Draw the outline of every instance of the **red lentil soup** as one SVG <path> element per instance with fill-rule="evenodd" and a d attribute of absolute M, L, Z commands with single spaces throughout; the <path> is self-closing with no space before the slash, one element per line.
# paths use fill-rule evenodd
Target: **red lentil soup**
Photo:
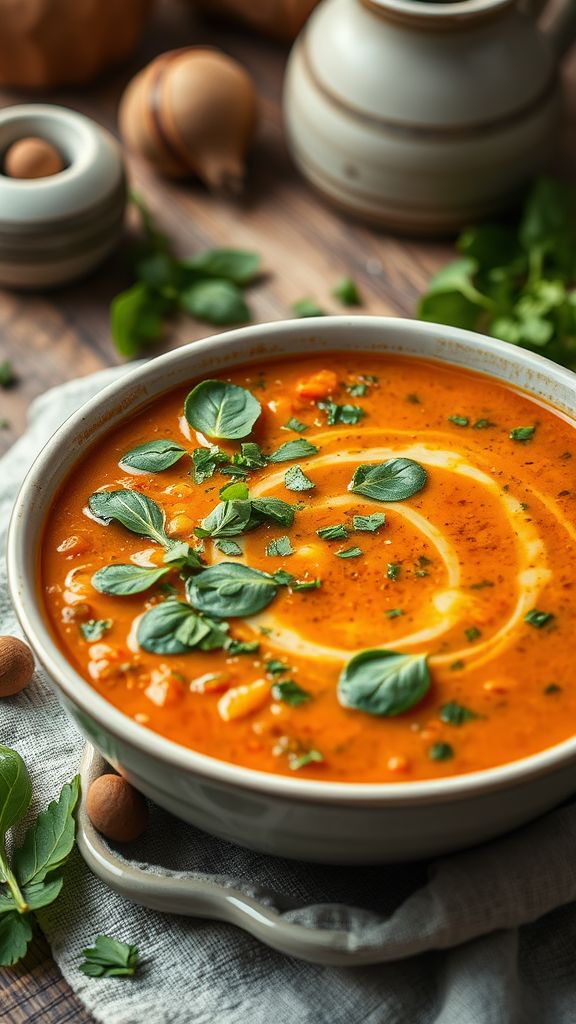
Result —
<path fill-rule="evenodd" d="M 575 431 L 570 419 L 526 394 L 467 370 L 407 357 L 352 352 L 266 362 L 168 393 L 116 428 L 81 460 L 62 488 L 45 525 L 41 570 L 43 600 L 54 634 L 70 663 L 105 699 L 137 722 L 186 747 L 245 767 L 305 778 L 373 783 L 435 778 L 484 769 L 535 753 L 573 735 L 576 710 L 572 649 L 576 621 L 574 495 Z"/>

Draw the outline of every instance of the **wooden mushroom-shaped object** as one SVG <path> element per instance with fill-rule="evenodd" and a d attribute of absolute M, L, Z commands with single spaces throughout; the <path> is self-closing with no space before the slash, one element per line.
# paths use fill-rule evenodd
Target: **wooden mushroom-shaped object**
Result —
<path fill-rule="evenodd" d="M 158 57 L 132 79 L 122 97 L 119 112 L 120 131 L 126 144 L 136 153 L 147 159 L 157 171 L 170 177 L 180 178 L 196 175 L 212 190 L 233 193 L 241 190 L 244 177 L 244 158 L 255 129 L 257 102 L 255 88 L 249 75 L 239 63 L 217 50 L 192 47 L 168 52 Z"/>
<path fill-rule="evenodd" d="M 127 58 L 136 44 L 153 0 L 27 0 L 0 0 L 0 86 L 47 87 L 90 81 L 106 68 Z"/>
<path fill-rule="evenodd" d="M 222 15 L 246 23 L 264 34 L 277 38 L 291 40 L 295 38 L 319 0 L 259 0 L 255 2 L 251 0 L 195 0 L 195 4 L 211 15 Z"/>

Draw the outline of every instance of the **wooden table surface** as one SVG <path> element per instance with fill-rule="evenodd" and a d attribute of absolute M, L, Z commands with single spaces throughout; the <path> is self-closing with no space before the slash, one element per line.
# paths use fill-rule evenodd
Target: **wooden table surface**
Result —
<path fill-rule="evenodd" d="M 341 312 L 329 295 L 334 283 L 345 273 L 356 280 L 366 301 L 362 312 L 411 316 L 430 275 L 453 254 L 452 243 L 402 239 L 350 222 L 326 206 L 299 176 L 290 162 L 283 137 L 280 101 L 287 47 L 208 22 L 200 23 L 184 4 L 161 2 L 130 64 L 88 88 L 45 93 L 32 99 L 59 103 L 78 109 L 115 132 L 118 99 L 128 78 L 157 53 L 180 46 L 204 43 L 216 44 L 242 61 L 255 77 L 261 100 L 261 119 L 257 139 L 250 158 L 247 190 L 242 200 L 234 204 L 209 195 L 198 183 L 175 184 L 158 179 L 140 163 L 127 157 L 131 185 L 142 193 L 162 229 L 173 238 L 182 256 L 220 244 L 260 251 L 267 274 L 248 294 L 255 323 L 289 317 L 292 302 L 309 295 L 328 311 Z M 0 431 L 0 454 L 24 431 L 29 402 L 53 385 L 119 362 L 107 328 L 110 299 L 132 281 L 125 245 L 100 269 L 81 282 L 50 292 L 29 294 L 0 291 L 0 362 L 9 358 L 19 379 L 16 387 L 0 392 L 0 421 L 9 421 Z M 25 960 L 11 970 L 0 971 L 0 1019 L 7 1024 L 83 1024 L 92 1020 L 61 977 L 44 939 L 34 941 Z M 214 333 L 212 329 L 184 317 L 167 332 L 164 349 Z M 31 99 L 21 92 L 0 93 L 0 107 Z"/>

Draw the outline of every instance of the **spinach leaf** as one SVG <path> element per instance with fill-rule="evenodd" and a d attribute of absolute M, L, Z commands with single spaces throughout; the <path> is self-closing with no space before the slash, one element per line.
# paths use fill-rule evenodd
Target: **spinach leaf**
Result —
<path fill-rule="evenodd" d="M 211 566 L 197 577 L 189 579 L 186 583 L 187 596 L 191 604 L 201 612 L 219 617 L 245 617 L 253 615 L 267 607 L 277 594 L 279 584 L 271 575 L 240 563 L 221 562 Z"/>
<path fill-rule="evenodd" d="M 209 250 L 199 254 L 192 259 L 183 261 L 181 265 L 185 271 L 192 271 L 193 275 L 226 280 L 240 286 L 245 286 L 253 280 L 259 271 L 260 263 L 260 258 L 257 253 L 238 249 L 222 248 Z"/>
<path fill-rule="evenodd" d="M 2 880 L 2 874 L 4 867 L 2 860 L 4 838 L 8 830 L 21 821 L 26 813 L 30 804 L 32 796 L 32 784 L 25 763 L 17 752 L 0 744 L 0 880 Z"/>
<path fill-rule="evenodd" d="M 424 698 L 430 687 L 430 677 L 427 662 L 427 655 L 409 655 L 383 649 L 364 650 L 351 659 L 342 671 L 338 683 L 338 697 L 341 705 L 379 716 L 396 716 L 412 708 Z"/>
<path fill-rule="evenodd" d="M 298 459 L 317 454 L 319 450 L 317 446 L 304 439 L 295 439 L 286 442 L 268 456 L 268 460 L 273 463 L 278 463 Z"/>
<path fill-rule="evenodd" d="M 186 449 L 176 442 L 170 439 L 161 439 L 143 443 L 131 449 L 122 456 L 119 463 L 121 467 L 127 467 L 138 470 L 153 473 L 161 472 L 176 464 L 186 453 Z"/>
<path fill-rule="evenodd" d="M 201 527 L 195 531 L 198 536 L 209 536 L 213 538 L 238 536 L 250 529 L 255 525 L 252 521 L 252 503 L 248 500 L 231 500 L 219 503 L 201 523 Z"/>
<path fill-rule="evenodd" d="M 337 424 L 352 425 L 356 424 L 366 415 L 366 411 L 361 407 L 349 404 L 339 405 L 330 400 L 325 401 L 318 401 L 316 404 L 318 408 L 326 412 L 327 420 L 327 425 L 339 425 Z"/>
<path fill-rule="evenodd" d="M 212 477 L 218 465 L 227 462 L 228 457 L 218 446 L 212 445 L 208 448 L 198 448 L 193 450 L 193 469 L 192 474 L 195 483 L 200 484 Z"/>
<path fill-rule="evenodd" d="M 299 706 L 309 701 L 312 695 L 307 691 L 302 688 L 292 679 L 288 679 L 281 682 L 274 683 L 272 687 L 272 695 L 275 700 L 286 703 L 291 706 Z"/>
<path fill-rule="evenodd" d="M 337 524 L 316 530 L 317 536 L 325 540 L 346 539 L 348 536 L 348 531 L 345 524 Z"/>
<path fill-rule="evenodd" d="M 148 652 L 162 654 L 184 654 L 195 648 L 202 650 L 222 649 L 227 643 L 227 626 L 197 615 L 188 604 L 172 599 L 168 599 L 150 609 L 141 619 L 137 628 L 137 640 L 140 647 Z"/>
<path fill-rule="evenodd" d="M 249 491 L 247 484 L 240 481 L 234 481 L 225 485 L 220 489 L 219 496 L 222 502 L 227 502 L 233 500 L 239 500 L 244 501 L 248 499 Z"/>
<path fill-rule="evenodd" d="M 92 619 L 80 624 L 80 629 L 83 639 L 92 643 L 101 639 L 108 631 L 112 626 L 112 619 L 100 620 L 96 620 Z"/>
<path fill-rule="evenodd" d="M 349 491 L 367 496 L 375 500 L 387 502 L 405 500 L 422 490 L 427 480 L 427 471 L 418 463 L 408 458 L 397 458 L 378 465 L 371 465 L 365 464 L 358 466 L 348 487 Z"/>
<path fill-rule="evenodd" d="M 251 318 L 250 311 L 240 289 L 230 281 L 215 278 L 211 280 L 200 280 L 186 288 L 180 295 L 180 303 L 183 309 L 196 318 L 211 324 L 222 326 L 239 323 L 248 323 Z"/>
<path fill-rule="evenodd" d="M 48 874 L 63 867 L 74 845 L 75 825 L 73 814 L 80 795 L 80 781 L 77 775 L 71 782 L 64 785 L 57 801 L 52 801 L 45 810 L 40 813 L 34 823 L 27 831 L 21 846 L 14 854 L 13 865 L 20 884 L 25 887 L 43 882 Z"/>
<path fill-rule="evenodd" d="M 143 567 L 132 563 L 126 564 L 119 563 L 106 566 L 97 571 L 92 577 L 92 584 L 97 591 L 104 594 L 119 596 L 130 596 L 145 591 L 156 583 L 168 572 L 170 568 L 155 568 Z"/>
<path fill-rule="evenodd" d="M 289 468 L 284 475 L 284 483 L 287 489 L 294 491 L 305 491 L 315 488 L 315 483 L 307 477 L 299 465 L 296 465 Z"/>
<path fill-rule="evenodd" d="M 94 492 L 89 499 L 89 508 L 94 515 L 105 522 L 116 521 L 135 534 L 146 537 L 164 546 L 171 544 L 164 530 L 165 518 L 164 513 L 154 501 L 136 491 L 128 490 Z"/>
<path fill-rule="evenodd" d="M 363 532 L 375 532 L 385 525 L 386 519 L 385 513 L 374 513 L 367 516 L 358 515 L 353 517 L 353 526 L 356 531 Z"/>
<path fill-rule="evenodd" d="M 185 416 L 189 424 L 196 430 L 210 437 L 237 439 L 244 437 L 250 433 L 261 412 L 260 402 L 248 391 L 236 385 L 217 380 L 206 380 L 197 385 L 187 396 L 184 407 Z"/>
<path fill-rule="evenodd" d="M 271 556 L 288 556 L 292 554 L 294 550 L 290 541 L 289 537 L 285 535 L 269 542 L 266 548 L 266 555 Z"/>
<path fill-rule="evenodd" d="M 276 498 L 268 498 L 264 499 L 252 499 L 252 506 L 253 514 L 259 522 L 267 521 L 288 527 L 292 525 L 294 521 L 294 507 L 288 503 Z"/>
<path fill-rule="evenodd" d="M 105 935 L 100 935 L 96 938 L 94 947 L 86 948 L 82 951 L 85 961 L 79 965 L 79 971 L 90 977 L 108 977 L 131 976 L 135 974 L 139 964 L 139 952 L 137 946 L 128 944 Z"/>

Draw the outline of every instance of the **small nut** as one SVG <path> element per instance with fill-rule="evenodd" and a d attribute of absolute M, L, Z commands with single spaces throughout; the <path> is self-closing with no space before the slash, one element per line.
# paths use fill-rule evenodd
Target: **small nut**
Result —
<path fill-rule="evenodd" d="M 7 150 L 4 160 L 4 173 L 10 177 L 22 179 L 32 179 L 50 176 L 60 172 L 65 168 L 65 163 L 59 151 L 51 143 L 44 139 L 36 137 L 27 137 L 14 142 Z"/>
<path fill-rule="evenodd" d="M 31 680 L 34 672 L 34 659 L 29 646 L 14 636 L 1 636 L 0 641 L 0 698 L 14 695 L 27 687 Z"/>
<path fill-rule="evenodd" d="M 86 811 L 91 822 L 98 831 L 107 838 L 119 842 L 130 842 L 139 837 L 144 831 L 148 822 L 148 807 L 145 798 L 121 776 L 109 773 L 98 777 L 89 788 L 86 800 Z"/>

